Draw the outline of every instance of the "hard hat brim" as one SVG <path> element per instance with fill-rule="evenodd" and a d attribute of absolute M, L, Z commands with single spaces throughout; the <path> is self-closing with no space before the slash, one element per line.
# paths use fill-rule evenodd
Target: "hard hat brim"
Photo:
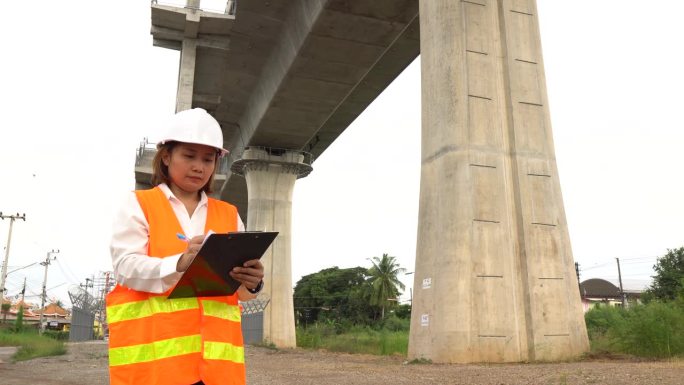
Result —
<path fill-rule="evenodd" d="M 223 148 L 212 146 L 205 143 L 194 142 L 190 141 L 181 141 L 173 139 L 165 139 L 159 141 L 156 146 L 158 150 L 166 143 L 171 142 L 185 143 L 202 145 L 215 148 L 218 152 L 220 157 L 227 155 L 230 151 Z"/>

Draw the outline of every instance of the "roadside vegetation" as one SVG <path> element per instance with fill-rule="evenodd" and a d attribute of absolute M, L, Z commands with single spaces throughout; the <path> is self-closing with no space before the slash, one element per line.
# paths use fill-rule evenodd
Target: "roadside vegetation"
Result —
<path fill-rule="evenodd" d="M 323 349 L 331 351 L 380 355 L 407 354 L 408 334 L 410 319 L 410 305 L 399 303 L 398 298 L 404 288 L 398 276 L 406 271 L 396 263 L 396 258 L 383 253 L 382 257 L 372 257 L 370 268 L 359 267 L 344 269 L 333 267 L 303 277 L 296 285 L 294 291 L 294 302 L 297 324 L 297 345 L 304 348 Z"/>
<path fill-rule="evenodd" d="M 652 285 L 643 296 L 643 304 L 631 304 L 625 309 L 608 306 L 599 306 L 590 310 L 585 317 L 593 354 L 625 354 L 650 358 L 663 358 L 684 357 L 684 247 L 668 251 L 667 255 L 659 258 L 654 268 L 656 274 Z"/>
<path fill-rule="evenodd" d="M 20 311 L 15 323 L 11 325 L 3 324 L 0 328 L 0 346 L 17 346 L 18 350 L 12 358 L 17 361 L 27 360 L 39 357 L 61 355 L 66 353 L 66 349 L 63 342 L 47 335 L 40 335 L 36 329 L 32 328 L 27 328 L 23 323 L 23 312 Z"/>
<path fill-rule="evenodd" d="M 637 305 L 624 309 L 608 306 L 600 306 L 589 311 L 586 315 L 586 321 L 593 353 L 627 354 L 641 357 L 658 358 L 684 357 L 684 308 L 674 303 L 651 302 L 644 305 Z"/>
<path fill-rule="evenodd" d="M 353 326 L 345 330 L 341 330 L 330 324 L 318 323 L 305 328 L 297 327 L 297 346 L 305 348 L 318 349 L 324 349 L 329 351 L 340 352 L 379 355 L 406 355 L 408 346 L 408 320 L 405 321 L 406 326 L 398 330 L 391 330 L 385 327 L 375 328 L 368 326 Z M 392 315 L 393 323 L 405 323 Z"/>
<path fill-rule="evenodd" d="M 396 276 L 404 271 L 395 262 L 394 258 L 385 254 L 372 259 L 373 266 L 369 269 L 361 267 L 342 269 L 334 267 L 304 277 L 295 285 L 294 298 L 297 327 L 297 347 L 343 352 L 382 355 L 407 354 L 410 317 L 410 304 L 400 304 L 396 301 L 403 288 Z M 604 305 L 597 306 L 585 314 L 585 318 L 593 355 L 629 355 L 653 359 L 684 358 L 684 247 L 668 251 L 654 266 L 655 274 L 653 284 L 642 296 L 643 304 L 630 303 L 626 309 Z"/>

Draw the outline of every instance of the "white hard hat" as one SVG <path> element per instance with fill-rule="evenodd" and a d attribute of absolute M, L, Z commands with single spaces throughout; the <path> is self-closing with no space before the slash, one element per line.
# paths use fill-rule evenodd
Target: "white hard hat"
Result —
<path fill-rule="evenodd" d="M 221 128 L 216 119 L 214 118 L 201 107 L 177 112 L 166 124 L 164 128 L 164 133 L 161 140 L 156 144 L 158 148 L 166 142 L 175 141 L 187 143 L 200 144 L 210 146 L 216 148 L 222 156 L 229 152 L 223 148 L 223 136 Z"/>

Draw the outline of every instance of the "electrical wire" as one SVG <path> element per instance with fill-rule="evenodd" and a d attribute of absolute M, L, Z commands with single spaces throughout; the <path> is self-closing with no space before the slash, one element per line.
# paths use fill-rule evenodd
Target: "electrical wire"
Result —
<path fill-rule="evenodd" d="M 73 273 L 68 267 L 68 265 L 63 266 L 60 260 L 56 258 L 55 262 L 65 278 L 72 284 L 78 284 L 79 281 Z M 68 269 L 68 274 L 67 272 Z"/>

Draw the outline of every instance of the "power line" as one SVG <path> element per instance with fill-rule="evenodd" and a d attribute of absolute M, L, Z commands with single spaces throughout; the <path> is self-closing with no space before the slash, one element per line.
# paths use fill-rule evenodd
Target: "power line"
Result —
<path fill-rule="evenodd" d="M 649 261 L 634 261 L 625 263 L 621 261 L 622 264 L 625 265 L 643 264 L 653 264 L 653 262 Z"/>
<path fill-rule="evenodd" d="M 599 264 L 598 264 L 590 266 L 591 267 L 581 268 L 580 271 L 592 270 L 590 269 L 592 269 L 601 267 L 610 265 L 613 262 L 607 262 Z"/>
<path fill-rule="evenodd" d="M 624 258 L 620 260 L 622 261 L 636 260 L 645 259 L 657 259 L 661 257 L 662 256 L 642 256 L 644 257 L 640 257 Z"/>
<path fill-rule="evenodd" d="M 57 264 L 58 267 L 64 276 L 69 282 L 70 283 L 75 284 L 79 282 L 79 281 L 73 273 L 68 267 L 69 266 L 63 266 L 60 260 L 56 260 Z"/>

